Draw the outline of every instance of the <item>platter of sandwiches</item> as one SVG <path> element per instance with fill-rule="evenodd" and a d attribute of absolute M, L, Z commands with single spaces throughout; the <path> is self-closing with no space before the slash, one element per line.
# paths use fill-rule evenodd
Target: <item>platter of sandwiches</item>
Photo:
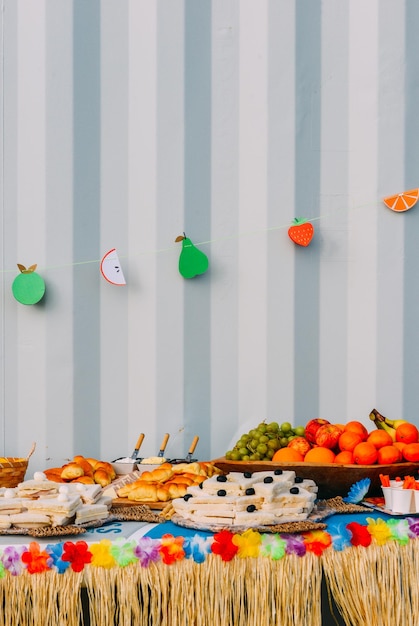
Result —
<path fill-rule="evenodd" d="M 112 505 L 112 499 L 103 495 L 103 488 L 98 484 L 68 484 L 56 483 L 47 479 L 44 473 L 36 473 L 33 479 L 19 483 L 16 488 L 0 488 L 0 530 L 3 534 L 23 532 L 32 529 L 53 529 L 72 526 L 81 527 L 94 523 L 102 523 L 108 519 L 110 515 L 109 511 Z"/>
<path fill-rule="evenodd" d="M 230 472 L 226 474 L 217 474 L 198 485 L 189 486 L 184 496 L 173 500 L 172 504 L 174 511 L 171 521 L 181 526 L 214 532 L 224 529 L 239 531 L 249 528 L 255 528 L 270 532 L 276 532 L 279 525 L 318 523 L 325 515 L 317 513 L 315 504 L 318 488 L 314 480 L 298 478 L 293 470 L 277 470 L 254 472 Z"/>

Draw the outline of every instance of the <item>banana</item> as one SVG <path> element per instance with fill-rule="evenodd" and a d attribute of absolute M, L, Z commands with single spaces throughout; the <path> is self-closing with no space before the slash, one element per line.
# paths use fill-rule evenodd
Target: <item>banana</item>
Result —
<path fill-rule="evenodd" d="M 394 420 L 392 420 L 386 417 L 381 414 L 375 409 L 373 409 L 370 414 L 370 419 L 376 423 L 378 422 L 376 421 L 383 422 L 384 422 L 389 426 L 395 429 L 402 424 L 407 423 L 408 423 L 407 420 L 400 419 Z"/>
<path fill-rule="evenodd" d="M 377 420 L 376 424 L 377 428 L 381 429 L 387 432 L 391 437 L 394 443 L 396 440 L 396 429 L 388 425 L 387 422 L 383 421 L 379 421 Z"/>
<path fill-rule="evenodd" d="M 400 419 L 396 420 L 390 420 L 387 418 L 385 418 L 385 422 L 390 426 L 395 429 L 402 424 L 408 423 L 407 420 Z"/>
<path fill-rule="evenodd" d="M 391 425 L 392 420 L 388 420 L 375 409 L 373 409 L 370 414 L 369 417 L 375 424 L 378 429 L 385 430 L 391 437 L 393 441 L 396 441 L 396 428 Z"/>

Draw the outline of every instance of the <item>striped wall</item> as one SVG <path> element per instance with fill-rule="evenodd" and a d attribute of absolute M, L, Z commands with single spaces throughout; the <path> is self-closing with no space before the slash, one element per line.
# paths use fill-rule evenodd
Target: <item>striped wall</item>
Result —
<path fill-rule="evenodd" d="M 257 0 L 2 0 L 1 135 L 0 454 L 23 455 L 37 442 L 32 468 L 61 464 L 75 453 L 111 459 L 130 453 L 140 432 L 146 432 L 143 454 L 155 454 L 164 433 L 170 432 L 168 454 L 183 457 L 195 433 L 199 435 L 198 457 L 222 456 L 235 436 L 264 419 L 304 423 L 317 415 L 338 422 L 356 418 L 367 423 L 371 408 L 419 423 L 419 282 L 419 208 L 398 215 L 385 208 L 381 197 L 419 186 L 419 4 L 414 0 Z M 33 306 L 19 305 L 10 291 L 19 264 L 36 264 L 48 287 L 43 302 Z M 183 280 L 177 269 L 180 246 L 174 239 L 184 232 L 210 257 L 209 273 L 195 279 Z M 103 280 L 98 269 L 102 254 L 116 246 L 128 285 L 116 288 Z M 297 247 L 288 239 L 287 228 L 296 215 L 312 220 L 316 237 L 308 248 Z"/>

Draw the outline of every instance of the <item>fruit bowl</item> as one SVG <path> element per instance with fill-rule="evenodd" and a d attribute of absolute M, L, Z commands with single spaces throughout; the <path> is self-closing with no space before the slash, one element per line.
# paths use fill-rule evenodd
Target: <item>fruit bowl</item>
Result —
<path fill-rule="evenodd" d="M 319 464 L 308 462 L 284 462 L 260 461 L 231 461 L 222 457 L 211 461 L 214 465 L 226 473 L 233 471 L 245 472 L 270 471 L 277 469 L 286 469 L 295 471 L 297 476 L 314 480 L 318 486 L 318 496 L 321 500 L 337 496 L 346 496 L 353 484 L 364 478 L 370 478 L 371 482 L 368 496 L 382 496 L 380 474 L 387 475 L 392 479 L 409 475 L 416 476 L 419 471 L 419 463 L 406 462 L 383 465 L 344 465 L 332 463 Z"/>

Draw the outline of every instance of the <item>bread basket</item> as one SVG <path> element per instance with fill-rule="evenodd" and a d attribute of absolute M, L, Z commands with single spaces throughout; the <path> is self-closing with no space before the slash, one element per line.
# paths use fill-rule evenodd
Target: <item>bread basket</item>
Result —
<path fill-rule="evenodd" d="M 36 445 L 35 442 L 26 458 L 4 457 L 0 457 L 0 487 L 12 488 L 15 487 L 24 480 L 25 475 L 28 465 L 29 460 L 35 449 Z"/>

